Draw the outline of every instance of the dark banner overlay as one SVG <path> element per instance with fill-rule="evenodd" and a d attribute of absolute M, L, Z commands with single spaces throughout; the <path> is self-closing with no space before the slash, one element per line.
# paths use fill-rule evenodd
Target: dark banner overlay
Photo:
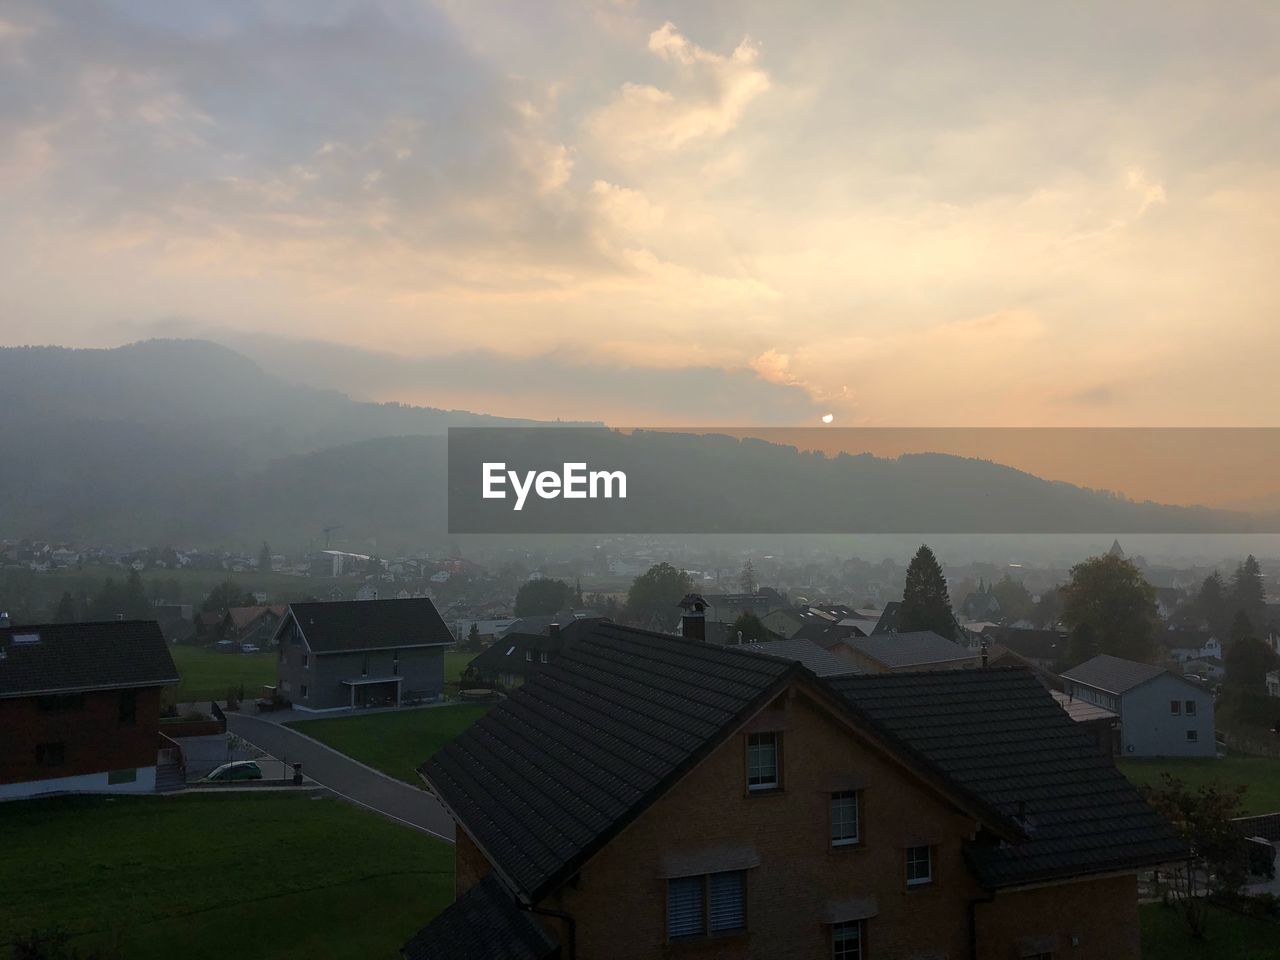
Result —
<path fill-rule="evenodd" d="M 612 534 L 759 533 L 1280 533 L 1280 429 L 1158 428 L 1083 429 L 795 428 L 623 429 L 551 426 L 449 429 L 448 510 L 450 533 L 608 533 Z"/>

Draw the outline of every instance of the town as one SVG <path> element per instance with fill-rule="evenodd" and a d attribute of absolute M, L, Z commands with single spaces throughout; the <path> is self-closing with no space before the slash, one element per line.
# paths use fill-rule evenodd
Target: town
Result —
<path fill-rule="evenodd" d="M 747 556 L 736 571 L 658 563 L 626 577 L 656 546 L 615 537 L 603 562 L 599 544 L 527 567 L 508 556 L 496 569 L 459 558 L 380 558 L 329 548 L 295 559 L 262 548 L 256 556 L 5 540 L 0 648 L 4 739 L 0 754 L 0 814 L 17 846 L 61 862 L 57 878 L 23 884 L 0 934 L 18 956 L 151 956 L 194 909 L 212 912 L 183 936 L 213 936 L 213 923 L 306 942 L 332 934 L 402 957 L 654 957 L 676 944 L 697 955 L 898 956 L 1179 956 L 1177 943 L 1261 942 L 1269 936 L 1280 814 L 1280 566 L 1248 556 L 1213 568 L 1158 566 L 1114 543 L 1064 570 L 1027 564 L 942 564 L 927 544 L 908 557 L 798 565 L 776 555 Z M 104 852 L 136 844 L 128 914 L 51 839 L 92 825 Z M 330 915 L 258 909 L 275 896 L 316 905 L 341 888 L 344 904 Z M 323 830 L 361 837 L 348 862 L 331 869 Z M 195 871 L 208 889 L 173 902 L 166 875 Z"/>

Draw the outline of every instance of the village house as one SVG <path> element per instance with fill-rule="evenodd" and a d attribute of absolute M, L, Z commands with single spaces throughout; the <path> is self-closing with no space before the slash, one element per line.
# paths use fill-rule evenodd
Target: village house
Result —
<path fill-rule="evenodd" d="M 291 603 L 273 636 L 278 648 L 278 693 L 300 711 L 322 711 L 398 705 L 439 699 L 444 689 L 443 652 L 455 642 L 431 600 L 422 598 L 381 600 Z"/>
<path fill-rule="evenodd" d="M 1216 752 L 1213 696 L 1207 689 L 1165 668 L 1100 654 L 1080 665 L 1062 673 L 1066 694 L 1076 700 L 1084 700 L 1119 716 L 1119 753 L 1127 757 L 1213 757 Z"/>
<path fill-rule="evenodd" d="M 162 687 L 177 683 L 180 677 L 158 626 L 153 620 L 48 624 L 0 628 L 0 800 L 62 792 L 146 793 L 165 787 L 167 773 L 181 781 L 175 767 L 181 754 L 176 744 L 159 733 L 159 719 Z"/>
<path fill-rule="evenodd" d="M 1027 671 L 986 669 L 823 678 L 790 660 L 605 623 L 581 632 L 563 654 L 421 767 L 420 775 L 456 820 L 456 901 L 401 948 L 405 960 L 560 957 L 575 960 L 652 960 L 659 958 L 922 958 L 1136 960 L 1140 952 L 1136 871 L 1180 857 L 1183 847 L 1135 790 Z"/>

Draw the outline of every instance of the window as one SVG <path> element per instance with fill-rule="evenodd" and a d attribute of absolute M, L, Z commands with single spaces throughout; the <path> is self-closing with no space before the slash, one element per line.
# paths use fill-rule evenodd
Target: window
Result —
<path fill-rule="evenodd" d="M 674 878 L 668 881 L 668 939 L 677 939 L 727 933 L 742 930 L 746 927 L 745 871 L 733 871 L 704 875 Z"/>
<path fill-rule="evenodd" d="M 931 846 L 917 846 L 906 848 L 906 877 L 908 886 L 919 886 L 932 882 L 931 856 Z"/>
<path fill-rule="evenodd" d="M 305 683 L 300 686 L 300 694 L 303 699 L 306 699 L 308 696 L 308 687 Z"/>
<path fill-rule="evenodd" d="M 309 669 L 309 655 L 305 653 L 301 655 L 301 664 L 304 669 Z"/>
<path fill-rule="evenodd" d="M 1186 732 L 1186 740 L 1189 742 L 1198 742 L 1198 731 L 1194 729 L 1188 729 Z"/>
<path fill-rule="evenodd" d="M 65 744 L 61 742 L 38 744 L 36 750 L 36 759 L 37 765 L 46 767 L 62 765 L 65 760 Z"/>
<path fill-rule="evenodd" d="M 540 653 L 540 662 L 543 664 L 547 664 L 549 661 L 548 654 L 545 650 Z"/>
<path fill-rule="evenodd" d="M 747 741 L 747 758 L 748 790 L 759 791 L 776 789 L 780 786 L 779 775 L 779 750 L 781 735 L 776 733 L 748 734 Z"/>
<path fill-rule="evenodd" d="M 832 954 L 833 960 L 862 960 L 863 954 L 862 950 L 864 927 L 864 921 L 859 920 L 840 923 L 832 925 Z"/>
<path fill-rule="evenodd" d="M 1185 703 L 1184 712 L 1186 716 L 1192 716 L 1196 715 L 1196 702 L 1193 700 L 1187 700 Z"/>
<path fill-rule="evenodd" d="M 859 795 L 855 790 L 832 793 L 830 801 L 830 838 L 832 846 L 852 845 L 859 843 Z"/>
<path fill-rule="evenodd" d="M 1172 700 L 1170 703 L 1170 711 L 1171 715 L 1176 716 L 1180 715 L 1181 711 L 1181 701 L 1177 700 Z"/>
<path fill-rule="evenodd" d="M 137 711 L 137 703 L 136 692 L 132 691 L 126 691 L 120 694 L 118 717 L 121 724 L 130 725 L 136 723 Z"/>
<path fill-rule="evenodd" d="M 525 658 L 526 662 L 533 662 L 533 650 L 525 650 Z"/>
<path fill-rule="evenodd" d="M 108 784 L 112 785 L 137 782 L 137 771 L 135 767 L 129 769 L 117 770 L 108 772 Z"/>

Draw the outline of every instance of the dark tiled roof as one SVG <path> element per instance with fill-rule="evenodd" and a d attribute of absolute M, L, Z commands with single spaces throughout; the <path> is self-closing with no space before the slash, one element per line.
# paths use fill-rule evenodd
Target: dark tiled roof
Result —
<path fill-rule="evenodd" d="M 300 626 L 312 653 L 325 653 L 386 647 L 452 644 L 454 639 L 430 599 L 423 598 L 356 601 L 308 602 L 290 604 L 290 610 Z"/>
<path fill-rule="evenodd" d="M 727 735 L 735 720 L 760 707 L 802 668 L 782 660 L 603 622 L 577 636 L 561 656 L 424 764 L 419 771 L 512 886 L 532 902 L 558 885 Z"/>
<path fill-rule="evenodd" d="M 749 644 L 743 646 L 746 650 L 800 663 L 821 677 L 856 674 L 862 672 L 847 659 L 824 649 L 819 645 L 811 641 L 802 639 L 791 639 Z"/>
<path fill-rule="evenodd" d="M 901 601 L 895 601 L 886 603 L 872 634 L 878 634 L 895 632 L 897 628 Z"/>
<path fill-rule="evenodd" d="M 102 622 L 49 624 L 0 628 L 0 697 L 19 696 L 43 692 L 159 686 L 178 682 L 179 675 L 157 621 L 106 621 Z M 22 637 L 39 637 L 36 642 L 22 642 Z"/>
<path fill-rule="evenodd" d="M 854 650 L 890 668 L 923 666 L 976 658 L 977 654 L 931 631 L 917 631 L 908 633 L 878 634 L 868 637 L 848 637 L 844 642 Z"/>
<path fill-rule="evenodd" d="M 1144 866 L 1178 858 L 1181 844 L 1109 759 L 1099 754 L 1094 740 L 1080 730 L 1029 672 L 1017 668 L 868 675 L 828 680 L 873 727 L 922 758 L 949 779 L 1022 824 L 1026 839 L 1013 844 L 972 846 L 968 853 L 970 863 L 985 886 L 999 887 Z"/>
<path fill-rule="evenodd" d="M 1108 655 L 1099 655 L 1061 674 L 1063 678 L 1107 692 L 1120 695 L 1168 671 L 1162 667 L 1128 660 Z"/>
<path fill-rule="evenodd" d="M 1021 656 L 1037 660 L 1058 661 L 1065 656 L 1067 644 L 1066 634 L 1051 630 L 1041 630 L 1026 628 L 1005 627 L 998 630 L 995 635 L 996 641 Z"/>
<path fill-rule="evenodd" d="M 400 949 L 404 960 L 544 960 L 560 956 L 560 951 L 547 932 L 529 912 L 518 908 L 512 896 L 495 876 L 489 875 L 461 896 Z"/>

